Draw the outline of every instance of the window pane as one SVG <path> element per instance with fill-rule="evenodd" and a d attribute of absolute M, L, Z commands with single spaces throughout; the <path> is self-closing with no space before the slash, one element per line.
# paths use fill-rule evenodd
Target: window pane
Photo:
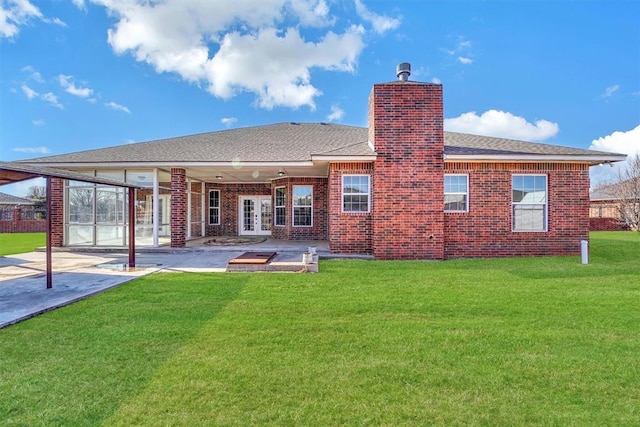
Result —
<path fill-rule="evenodd" d="M 220 225 L 220 190 L 211 190 L 209 193 L 209 224 L 214 225 Z"/>
<path fill-rule="evenodd" d="M 312 202 L 312 186 L 294 186 L 293 191 L 293 202 L 294 206 L 311 206 Z"/>
<path fill-rule="evenodd" d="M 343 176 L 343 212 L 369 212 L 369 198 L 370 196 L 369 175 L 355 175 L 353 176 Z"/>
<path fill-rule="evenodd" d="M 312 226 L 311 215 L 311 207 L 295 207 L 294 210 L 294 219 L 293 217 L 294 226 Z"/>
<path fill-rule="evenodd" d="M 520 231 L 545 231 L 545 210 L 544 205 L 534 205 L 521 204 L 513 206 L 513 229 Z"/>
<path fill-rule="evenodd" d="M 280 226 L 284 226 L 286 223 L 285 214 L 286 216 L 286 196 L 285 187 L 276 187 L 274 197 L 275 202 L 274 217 L 274 225 Z"/>
<path fill-rule="evenodd" d="M 121 246 L 124 244 L 125 230 L 124 226 L 97 226 L 96 229 L 96 246 Z"/>
<path fill-rule="evenodd" d="M 70 225 L 67 229 L 67 245 L 93 245 L 93 226 L 76 226 Z"/>
<path fill-rule="evenodd" d="M 285 207 L 276 207 L 275 210 L 275 225 L 282 226 L 286 225 L 285 221 L 285 217 L 286 211 Z"/>
<path fill-rule="evenodd" d="M 123 223 L 124 217 L 124 195 L 122 189 L 110 188 L 104 188 L 96 190 L 96 223 Z"/>
<path fill-rule="evenodd" d="M 446 194 L 445 197 L 445 211 L 466 211 L 466 194 Z"/>
<path fill-rule="evenodd" d="M 280 187 L 275 189 L 275 205 L 278 206 L 284 206 L 285 204 L 285 189 L 284 187 Z"/>
<path fill-rule="evenodd" d="M 91 224 L 94 222 L 93 213 L 93 207 L 94 189 L 89 189 L 71 188 L 68 190 L 69 198 L 69 223 L 86 223 Z"/>
<path fill-rule="evenodd" d="M 465 175 L 445 175 L 444 180 L 444 211 L 467 211 L 468 181 L 468 177 Z"/>

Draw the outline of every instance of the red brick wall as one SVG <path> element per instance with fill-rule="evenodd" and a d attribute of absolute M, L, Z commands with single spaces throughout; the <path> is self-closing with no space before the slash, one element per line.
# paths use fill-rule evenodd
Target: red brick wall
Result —
<path fill-rule="evenodd" d="M 292 240 L 328 240 L 328 225 L 329 217 L 327 205 L 328 203 L 328 180 L 325 178 L 304 178 L 288 177 L 272 181 L 272 188 L 280 187 L 284 186 L 286 193 L 285 226 L 273 226 L 272 231 L 272 237 L 277 239 Z M 293 185 L 311 185 L 313 188 L 313 227 L 294 227 L 292 221 Z"/>
<path fill-rule="evenodd" d="M 444 255 L 443 174 L 443 152 L 444 148 L 442 85 L 399 81 L 374 85 L 369 104 L 370 131 L 378 157 L 375 161 L 373 183 L 373 239 L 372 244 L 374 257 L 378 259 L 442 259 Z"/>
<path fill-rule="evenodd" d="M 207 236 L 236 236 L 239 234 L 238 213 L 238 202 L 240 196 L 263 196 L 271 195 L 271 184 L 225 184 L 207 183 L 205 187 L 205 224 Z M 221 205 L 220 218 L 220 225 L 209 225 L 209 190 L 220 190 Z"/>
<path fill-rule="evenodd" d="M 186 242 L 187 212 L 186 179 L 186 173 L 185 169 L 177 168 L 171 168 L 171 243 L 171 247 L 184 247 Z"/>
<path fill-rule="evenodd" d="M 330 165 L 329 178 L 329 247 L 331 252 L 338 253 L 372 253 L 372 213 L 342 213 L 342 175 L 349 174 L 370 175 L 372 179 L 373 163 L 334 163 Z"/>
<path fill-rule="evenodd" d="M 64 180 L 59 178 L 51 178 L 51 209 L 50 213 L 52 226 L 51 231 L 51 243 L 52 247 L 62 247 L 64 242 Z"/>
<path fill-rule="evenodd" d="M 445 258 L 565 255 L 580 255 L 580 240 L 588 239 L 589 225 L 589 187 L 588 166 L 581 164 L 539 164 L 533 163 L 513 164 L 446 163 L 444 173 L 465 173 L 469 175 L 469 213 L 445 213 Z M 546 174 L 548 189 L 548 232 L 512 232 L 511 194 L 512 174 L 529 174 Z"/>

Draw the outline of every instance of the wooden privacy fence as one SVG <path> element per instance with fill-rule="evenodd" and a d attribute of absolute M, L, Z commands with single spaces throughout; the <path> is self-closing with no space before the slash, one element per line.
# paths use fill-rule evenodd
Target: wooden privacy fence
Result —
<path fill-rule="evenodd" d="M 37 232 L 46 232 L 46 208 L 41 208 L 30 206 L 0 206 L 0 233 L 14 233 Z"/>

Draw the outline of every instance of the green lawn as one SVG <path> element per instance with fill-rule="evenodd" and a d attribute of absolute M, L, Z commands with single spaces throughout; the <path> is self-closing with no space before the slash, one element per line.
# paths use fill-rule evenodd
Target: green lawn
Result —
<path fill-rule="evenodd" d="M 218 426 L 289 425 L 510 425 L 640 426 L 640 233 L 593 233 L 590 265 L 581 265 L 579 257 L 567 257 L 427 262 L 321 261 L 320 274 L 204 274 L 173 273 L 151 275 L 85 301 L 0 330 L 0 425 L 214 425 Z"/>
<path fill-rule="evenodd" d="M 46 233 L 0 233 L 0 256 L 30 252 L 34 251 L 35 248 L 45 246 L 46 244 Z"/>

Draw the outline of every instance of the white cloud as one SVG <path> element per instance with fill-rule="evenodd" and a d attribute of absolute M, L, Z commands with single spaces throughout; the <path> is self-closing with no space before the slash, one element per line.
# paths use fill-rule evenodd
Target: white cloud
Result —
<path fill-rule="evenodd" d="M 19 30 L 19 27 L 25 25 L 32 18 L 42 18 L 42 14 L 38 8 L 29 2 L 29 0 L 5 0 L 0 5 L 0 37 L 11 38 L 18 34 Z"/>
<path fill-rule="evenodd" d="M 238 119 L 234 117 L 226 117 L 221 119 L 221 123 L 228 127 L 233 125 L 234 124 L 238 121 Z"/>
<path fill-rule="evenodd" d="M 63 27 L 67 27 L 67 24 L 58 18 L 54 18 L 43 18 L 42 21 L 46 23 L 57 25 Z"/>
<path fill-rule="evenodd" d="M 342 120 L 345 114 L 344 110 L 342 110 L 339 106 L 335 104 L 331 106 L 331 112 L 327 117 L 327 121 L 331 122 L 338 121 Z"/>
<path fill-rule="evenodd" d="M 108 32 L 108 42 L 117 54 L 131 53 L 138 61 L 150 64 L 157 72 L 176 73 L 186 81 L 203 85 L 213 96 L 228 98 L 243 92 L 255 93 L 257 106 L 268 109 L 280 106 L 295 108 L 303 106 L 315 108 L 315 98 L 322 93 L 311 83 L 311 72 L 315 69 L 345 72 L 354 72 L 358 58 L 364 47 L 365 27 L 371 24 L 373 31 L 384 32 L 399 25 L 399 20 L 378 15 L 368 10 L 359 0 L 356 4 L 361 22 L 348 23 L 335 17 L 330 8 L 335 2 L 324 0 L 252 0 L 221 2 L 205 0 L 165 0 L 160 3 L 134 0 L 89 0 L 104 7 L 118 20 Z M 76 0 L 75 4 L 82 8 L 89 2 Z M 332 25 L 331 30 L 324 31 L 318 28 Z M 304 31 L 310 27 L 314 28 L 311 32 Z"/>
<path fill-rule="evenodd" d="M 50 152 L 50 151 L 47 147 L 41 146 L 37 146 L 39 147 L 19 147 L 13 148 L 13 151 L 22 153 L 33 154 L 46 154 Z"/>
<path fill-rule="evenodd" d="M 439 78 L 435 77 L 433 79 L 432 77 L 431 83 L 437 84 L 441 84 L 441 80 Z"/>
<path fill-rule="evenodd" d="M 640 124 L 633 129 L 628 131 L 616 131 L 606 136 L 593 140 L 589 148 L 593 150 L 623 154 L 628 155 L 627 161 L 612 164 L 613 168 L 607 167 L 591 167 L 590 172 L 592 187 L 602 183 L 616 181 L 622 168 L 627 167 L 632 157 L 640 153 Z"/>
<path fill-rule="evenodd" d="M 544 120 L 537 120 L 535 124 L 527 122 L 527 120 L 523 118 L 510 113 L 496 110 L 488 110 L 479 116 L 474 112 L 463 113 L 458 117 L 444 120 L 444 126 L 447 131 L 466 133 L 489 136 L 532 141 L 542 141 L 556 135 L 559 130 L 558 124 Z"/>
<path fill-rule="evenodd" d="M 43 100 L 49 103 L 53 106 L 60 109 L 64 109 L 64 106 L 58 101 L 57 96 L 52 93 L 53 92 L 50 92 L 43 94 L 39 97 Z"/>
<path fill-rule="evenodd" d="M 38 97 L 40 97 L 39 96 L 38 92 L 34 90 L 25 84 L 22 84 L 21 87 L 22 90 L 25 95 L 28 99 L 32 99 Z"/>
<path fill-rule="evenodd" d="M 130 110 L 125 106 L 112 101 L 104 104 L 105 106 L 109 108 L 117 111 L 121 111 L 126 113 L 131 114 Z"/>
<path fill-rule="evenodd" d="M 46 93 L 44 94 L 40 94 L 36 91 L 25 84 L 21 84 L 21 88 L 26 97 L 30 100 L 35 98 L 39 98 L 55 107 L 62 109 L 64 108 L 62 104 L 60 104 L 56 96 L 51 92 Z"/>
<path fill-rule="evenodd" d="M 616 85 L 611 86 L 606 88 L 604 92 L 601 94 L 601 98 L 608 98 L 610 97 L 616 92 L 620 89 L 620 86 L 616 84 Z"/>
<path fill-rule="evenodd" d="M 474 61 L 472 57 L 474 56 L 472 52 L 472 42 L 468 40 L 461 36 L 458 36 L 455 41 L 455 46 L 452 48 L 440 48 L 440 52 L 441 51 L 452 57 L 455 57 L 456 61 L 462 64 L 467 65 L 472 64 Z"/>
<path fill-rule="evenodd" d="M 362 2 L 361 0 L 355 0 L 356 10 L 359 16 L 364 20 L 372 24 L 374 31 L 379 34 L 383 34 L 387 31 L 395 29 L 400 26 L 400 19 L 383 16 L 370 11 Z"/>
<path fill-rule="evenodd" d="M 58 77 L 58 81 L 65 91 L 75 96 L 86 98 L 90 96 L 93 92 L 93 90 L 88 88 L 77 87 L 73 81 L 73 76 L 67 76 L 60 74 Z"/>
<path fill-rule="evenodd" d="M 35 119 L 37 120 L 32 120 L 32 124 L 37 127 L 41 127 L 45 125 L 45 121 L 41 119 Z"/>
<path fill-rule="evenodd" d="M 44 83 L 44 79 L 43 79 L 41 74 L 36 69 L 29 65 L 28 65 L 24 67 L 23 66 L 22 71 L 30 74 L 29 78 L 39 83 Z"/>
<path fill-rule="evenodd" d="M 284 106 L 295 108 L 305 105 L 315 110 L 314 98 L 322 93 L 310 83 L 310 67 L 316 67 L 332 70 L 353 72 L 355 65 L 356 57 L 363 47 L 360 27 L 353 27 L 340 36 L 330 31 L 318 43 L 306 42 L 301 36 L 296 28 L 289 28 L 282 36 L 273 28 L 261 30 L 257 35 L 243 35 L 237 32 L 226 34 L 221 42 L 221 46 L 215 57 L 206 64 L 206 76 L 209 83 L 208 91 L 217 97 L 230 98 L 240 91 L 248 91 L 257 94 L 258 98 L 256 102 L 260 107 L 268 109 L 278 106 Z M 256 69 L 255 64 L 260 64 L 260 69 Z"/>
<path fill-rule="evenodd" d="M 38 19 L 46 23 L 58 25 L 66 27 L 66 24 L 58 18 L 51 18 L 45 17 L 39 9 L 28 0 L 3 0 L 0 4 L 0 38 L 14 38 L 19 32 L 21 27 L 27 25 L 31 19 Z"/>

